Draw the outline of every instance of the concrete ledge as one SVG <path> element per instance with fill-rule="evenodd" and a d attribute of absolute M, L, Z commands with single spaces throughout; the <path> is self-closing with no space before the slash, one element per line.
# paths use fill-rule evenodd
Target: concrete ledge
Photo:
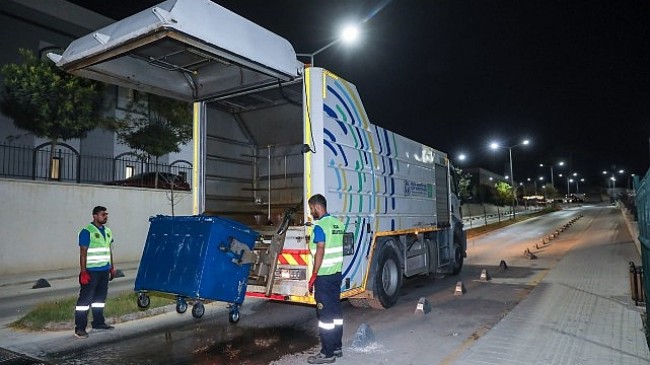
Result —
<path fill-rule="evenodd" d="M 635 222 L 632 216 L 623 205 L 617 204 L 623 216 L 624 220 L 629 232 L 633 239 L 639 255 L 642 255 L 641 250 L 641 244 L 639 239 L 639 235 L 638 222 Z"/>

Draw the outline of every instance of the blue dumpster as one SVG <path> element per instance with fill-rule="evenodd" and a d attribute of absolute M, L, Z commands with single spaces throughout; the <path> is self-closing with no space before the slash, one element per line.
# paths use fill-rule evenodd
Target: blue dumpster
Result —
<path fill-rule="evenodd" d="M 200 318 L 204 313 L 203 299 L 230 302 L 230 322 L 237 322 L 239 318 L 238 306 L 244 301 L 251 262 L 254 262 L 253 248 L 258 234 L 250 228 L 233 220 L 212 216 L 160 216 L 150 217 L 150 225 L 135 283 L 135 291 L 139 291 L 138 304 L 142 309 L 149 306 L 148 290 L 176 295 L 177 299 L 176 311 L 180 313 L 186 312 L 188 299 L 195 301 L 192 311 L 193 317 Z"/>

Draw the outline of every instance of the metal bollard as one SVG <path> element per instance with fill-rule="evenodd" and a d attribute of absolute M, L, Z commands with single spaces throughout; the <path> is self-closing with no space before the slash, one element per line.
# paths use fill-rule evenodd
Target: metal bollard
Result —
<path fill-rule="evenodd" d="M 630 286 L 631 296 L 637 306 L 641 303 L 645 303 L 645 296 L 643 282 L 643 267 L 639 266 L 635 266 L 634 262 L 629 262 L 629 272 Z"/>

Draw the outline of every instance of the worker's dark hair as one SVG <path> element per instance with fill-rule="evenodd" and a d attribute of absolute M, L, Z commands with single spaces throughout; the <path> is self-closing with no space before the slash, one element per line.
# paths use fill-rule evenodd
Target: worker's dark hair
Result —
<path fill-rule="evenodd" d="M 95 215 L 103 211 L 106 211 L 107 209 L 106 207 L 100 206 L 95 206 L 92 211 L 92 214 Z"/>
<path fill-rule="evenodd" d="M 308 204 L 312 205 L 316 205 L 316 204 L 320 205 L 327 210 L 327 203 L 326 199 L 323 195 L 319 194 L 315 194 L 317 195 L 313 195 L 308 201 Z"/>

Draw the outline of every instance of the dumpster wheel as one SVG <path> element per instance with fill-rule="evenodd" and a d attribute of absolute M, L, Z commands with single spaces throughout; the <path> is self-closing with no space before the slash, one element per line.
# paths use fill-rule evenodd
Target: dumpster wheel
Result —
<path fill-rule="evenodd" d="M 177 298 L 176 307 L 176 311 L 181 314 L 186 312 L 188 308 L 188 305 L 186 301 L 183 297 L 179 296 Z"/>
<path fill-rule="evenodd" d="M 229 322 L 234 324 L 238 322 L 240 318 L 239 305 L 235 304 L 233 304 L 229 306 L 230 310 L 229 311 Z"/>
<path fill-rule="evenodd" d="M 142 292 L 141 291 L 138 295 L 137 302 L 138 307 L 142 309 L 145 309 L 149 307 L 150 303 L 150 298 L 146 293 Z"/>
<path fill-rule="evenodd" d="M 192 311 L 192 315 L 193 317 L 198 319 L 202 317 L 203 316 L 205 312 L 205 308 L 202 302 L 201 301 L 197 301 L 193 306 Z"/>

